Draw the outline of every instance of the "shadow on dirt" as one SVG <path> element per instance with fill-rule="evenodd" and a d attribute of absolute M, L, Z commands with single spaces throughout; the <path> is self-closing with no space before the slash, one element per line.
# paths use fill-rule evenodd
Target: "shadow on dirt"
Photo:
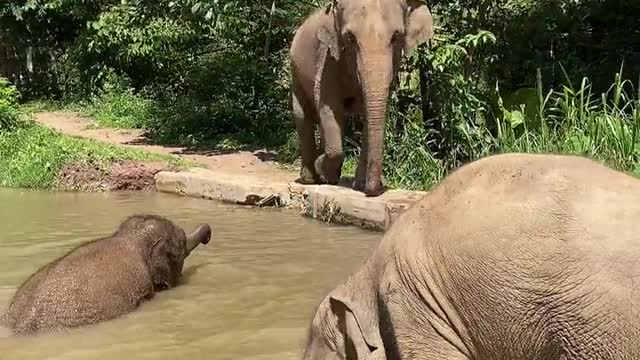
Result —
<path fill-rule="evenodd" d="M 223 144 L 224 140 L 204 142 L 196 144 L 188 145 L 177 142 L 161 141 L 154 139 L 150 133 L 143 133 L 140 137 L 124 143 L 125 145 L 144 146 L 161 146 L 172 150 L 170 154 L 179 155 L 188 155 L 211 156 L 233 154 L 241 152 L 250 152 L 263 162 L 278 161 L 278 156 L 277 152 L 267 149 L 263 146 L 240 144 L 235 144 L 231 147 Z"/>

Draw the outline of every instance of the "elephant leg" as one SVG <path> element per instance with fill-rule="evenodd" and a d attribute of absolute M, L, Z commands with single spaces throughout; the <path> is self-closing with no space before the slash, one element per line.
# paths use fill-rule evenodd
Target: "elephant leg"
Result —
<path fill-rule="evenodd" d="M 329 184 L 334 185 L 338 183 L 341 177 L 342 166 L 344 161 L 344 156 L 342 144 L 343 126 L 344 122 L 343 115 L 343 110 L 338 106 L 322 105 L 320 109 L 320 127 L 321 137 L 324 143 L 324 153 L 317 158 L 315 162 L 315 171 Z"/>
<path fill-rule="evenodd" d="M 319 119 L 321 142 L 323 142 L 322 153 L 315 161 L 314 167 L 316 172 L 323 181 L 333 185 L 337 184 L 340 180 L 344 155 L 342 145 L 342 140 L 344 120 L 344 98 L 342 93 L 343 89 L 340 82 L 343 76 L 340 69 L 335 62 L 325 62 L 328 53 L 328 49 L 322 47 L 319 51 L 322 59 L 319 63 L 314 84 L 314 103 Z"/>
<path fill-rule="evenodd" d="M 315 135 L 315 123 L 312 118 L 306 114 L 300 100 L 296 94 L 292 91 L 291 96 L 292 115 L 296 128 L 298 136 L 298 141 L 301 154 L 301 162 L 300 177 L 297 181 L 303 184 L 310 184 L 319 183 L 320 180 L 314 168 L 314 163 L 318 155 L 318 150 L 316 146 Z"/>

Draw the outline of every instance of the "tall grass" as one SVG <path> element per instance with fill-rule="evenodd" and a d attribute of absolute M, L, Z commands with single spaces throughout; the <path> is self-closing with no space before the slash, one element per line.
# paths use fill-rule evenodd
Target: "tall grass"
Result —
<path fill-rule="evenodd" d="M 524 106 L 515 110 L 508 110 L 503 107 L 501 97 L 498 102 L 502 115 L 494 117 L 495 125 L 493 129 L 487 124 L 480 125 L 461 122 L 456 125 L 463 134 L 461 143 L 455 145 L 466 148 L 466 153 L 472 154 L 470 161 L 492 154 L 512 152 L 573 154 L 596 159 L 616 169 L 640 175 L 640 84 L 636 89 L 629 80 L 622 80 L 622 68 L 615 76 L 612 84 L 606 93 L 594 94 L 589 79 L 583 78 L 578 87 L 568 79 L 559 89 L 543 90 L 540 70 L 537 75 L 536 102 L 535 116 L 526 116 Z M 387 153 L 385 157 L 385 179 L 391 187 L 418 189 L 429 189 L 456 167 L 448 167 L 449 159 L 436 159 L 427 151 L 426 132 L 420 120 L 421 116 L 407 116 L 402 134 L 387 135 Z"/>
<path fill-rule="evenodd" d="M 495 152 L 531 152 L 575 154 L 600 160 L 617 169 L 625 171 L 633 171 L 640 162 L 639 134 L 640 126 L 640 97 L 629 80 L 621 80 L 622 69 L 615 76 L 614 81 L 607 92 L 600 94 L 593 94 L 591 82 L 584 77 L 577 88 L 569 81 L 559 89 L 543 95 L 539 79 L 538 86 L 539 106 L 537 124 L 534 126 L 526 121 L 522 124 L 522 133 L 504 123 L 499 124 L 500 133 L 494 140 Z"/>

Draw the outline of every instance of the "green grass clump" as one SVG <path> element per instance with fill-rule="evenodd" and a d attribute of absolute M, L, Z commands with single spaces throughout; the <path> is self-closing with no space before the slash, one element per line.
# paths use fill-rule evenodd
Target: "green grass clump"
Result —
<path fill-rule="evenodd" d="M 131 90 L 118 90 L 116 89 L 103 92 L 98 96 L 94 98 L 90 105 L 81 107 L 81 111 L 84 115 L 94 117 L 98 126 L 108 128 L 135 129 L 142 129 L 147 128 L 149 124 L 153 122 L 156 116 L 156 109 L 152 101 L 132 92 Z"/>
<path fill-rule="evenodd" d="M 166 161 L 173 164 L 182 164 L 177 158 L 123 148 L 87 139 L 82 139 L 66 136 L 47 128 L 33 124 L 28 124 L 10 131 L 0 133 L 0 186 L 46 189 L 51 189 L 55 187 L 58 174 L 65 165 L 80 161 L 102 164 L 120 160 L 158 161 Z"/>

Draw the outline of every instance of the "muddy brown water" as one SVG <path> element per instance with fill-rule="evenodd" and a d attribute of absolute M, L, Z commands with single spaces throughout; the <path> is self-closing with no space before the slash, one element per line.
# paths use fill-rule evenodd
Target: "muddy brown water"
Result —
<path fill-rule="evenodd" d="M 118 319 L 62 333 L 23 337 L 8 336 L 4 330 L 0 336 L 0 360 L 57 359 L 167 359 L 185 355 L 189 359 L 300 359 L 308 325 L 315 307 L 326 293 L 355 269 L 369 256 L 382 235 L 352 227 L 329 225 L 301 217 L 291 211 L 256 209 L 223 204 L 213 201 L 156 193 L 109 193 L 105 194 L 61 193 L 0 189 L 0 308 L 2 312 L 18 286 L 36 269 L 80 243 L 96 237 L 110 234 L 124 217 L 135 213 L 152 212 L 169 217 L 190 232 L 198 222 L 209 222 L 213 228 L 212 242 L 199 248 L 185 261 L 183 285 L 161 293 L 134 312 Z"/>

